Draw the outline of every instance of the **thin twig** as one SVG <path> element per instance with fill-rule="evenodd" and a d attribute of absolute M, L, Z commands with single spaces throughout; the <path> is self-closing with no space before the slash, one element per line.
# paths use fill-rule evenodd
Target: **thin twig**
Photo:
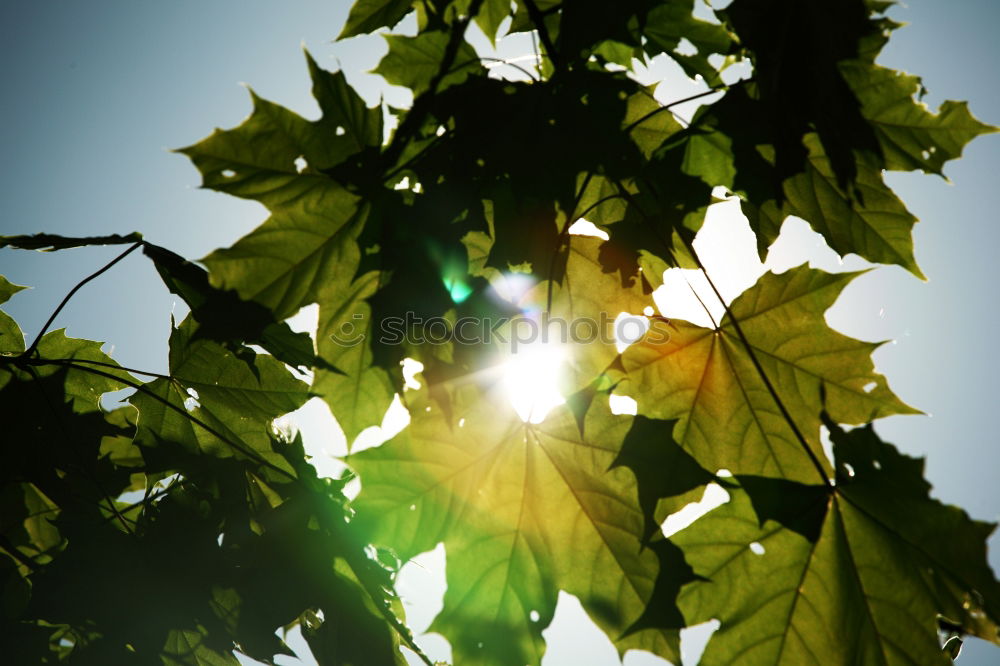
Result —
<path fill-rule="evenodd" d="M 21 356 L 23 358 L 28 358 L 36 349 L 40 341 L 57 316 L 60 312 L 79 289 L 92 280 L 98 277 L 108 270 L 123 259 L 132 252 L 143 245 L 143 241 L 139 241 L 131 246 L 129 248 L 99 270 L 85 278 L 75 286 L 70 291 L 62 300 L 45 323 L 34 340 Z"/>
<path fill-rule="evenodd" d="M 450 134 L 449 130 L 437 136 L 414 155 L 401 165 L 396 167 L 383 177 L 383 182 L 391 181 L 395 176 L 412 165 L 423 156 L 441 140 Z"/>
<path fill-rule="evenodd" d="M 232 448 L 258 463 L 293 480 L 298 479 L 295 475 L 271 463 L 252 450 L 234 442 L 200 419 L 175 404 L 151 391 L 142 384 L 90 367 L 77 365 L 73 363 L 59 363 L 65 367 L 71 367 L 82 371 L 112 379 L 128 386 L 150 397 L 183 416 Z"/>
<path fill-rule="evenodd" d="M 515 63 L 510 60 L 492 57 L 484 57 L 479 58 L 478 60 L 496 63 L 512 67 L 522 72 L 532 80 L 537 82 L 539 80 L 534 73 L 530 72 L 526 69 Z"/>
<path fill-rule="evenodd" d="M 31 360 L 30 365 L 36 365 L 53 364 L 66 365 L 78 363 L 84 363 L 121 370 L 130 373 L 153 377 L 170 381 L 175 381 L 173 377 L 154 372 L 146 371 L 124 366 L 114 363 L 110 363 L 96 360 L 76 358 L 64 359 L 42 359 L 41 358 Z"/>
<path fill-rule="evenodd" d="M 660 113 L 671 109 L 676 106 L 727 90 L 731 84 L 724 84 L 709 90 L 680 99 L 659 107 L 647 113 L 624 128 L 625 133 L 630 131 L 647 120 Z"/>
<path fill-rule="evenodd" d="M 535 26 L 541 41 L 553 65 L 556 70 L 560 69 L 562 64 L 560 57 L 550 36 L 544 22 L 544 16 L 538 7 L 534 0 L 524 0 L 524 3 L 530 17 Z"/>

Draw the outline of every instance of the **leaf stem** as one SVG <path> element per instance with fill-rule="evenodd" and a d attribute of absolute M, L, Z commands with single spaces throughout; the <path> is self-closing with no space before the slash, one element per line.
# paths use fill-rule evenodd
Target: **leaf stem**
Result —
<path fill-rule="evenodd" d="M 692 101 L 726 90 L 734 84 L 724 84 L 710 89 L 669 103 L 652 110 L 631 123 L 624 128 L 624 132 L 628 133 L 642 123 L 660 113 L 669 110 L 673 107 Z"/>
<path fill-rule="evenodd" d="M 298 479 L 295 475 L 271 463 L 252 450 L 234 442 L 200 419 L 177 405 L 151 391 L 142 384 L 112 374 L 96 368 L 78 365 L 74 362 L 67 363 L 61 362 L 57 364 L 108 378 L 124 384 L 150 397 L 183 416 L 232 448 L 265 467 L 283 475 L 292 480 Z"/>
<path fill-rule="evenodd" d="M 174 382 L 175 378 L 171 376 L 124 366 L 118 364 L 88 359 L 34 359 L 30 361 L 30 365 L 54 364 L 67 365 L 65 364 L 83 363 L 115 369 L 118 369 L 130 373 L 153 377 Z"/>
<path fill-rule="evenodd" d="M 711 312 L 701 297 L 685 275 L 685 281 L 690 290 L 705 312 L 712 324 L 713 328 L 718 328 L 718 324 Z"/>
<path fill-rule="evenodd" d="M 705 277 L 714 294 L 723 306 L 729 320 L 737 334 L 758 374 L 798 442 L 804 450 L 820 476 L 824 484 L 829 488 L 833 488 L 833 484 L 820 461 L 810 446 L 779 395 L 756 355 L 738 320 L 734 315 L 706 270 L 692 244 L 682 238 L 692 257 Z"/>

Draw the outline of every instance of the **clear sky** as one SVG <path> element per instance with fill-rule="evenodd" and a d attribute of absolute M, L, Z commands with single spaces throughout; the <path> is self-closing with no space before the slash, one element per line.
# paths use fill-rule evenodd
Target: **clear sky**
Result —
<path fill-rule="evenodd" d="M 0 9 L 0 153 L 2 160 L 0 234 L 48 232 L 81 235 L 141 230 L 147 238 L 194 259 L 232 242 L 262 221 L 266 213 L 256 204 L 197 189 L 198 174 L 185 158 L 165 150 L 194 143 L 217 126 L 235 126 L 249 113 L 249 97 L 239 82 L 250 83 L 258 93 L 310 116 L 315 114 L 300 44 L 306 44 L 322 65 L 334 69 L 340 61 L 349 79 L 373 103 L 383 91 L 395 106 L 408 102 L 398 89 L 382 91 L 378 78 L 364 73 L 376 64 L 381 49 L 379 37 L 332 43 L 346 16 L 348 2 L 308 0 L 281 3 L 261 0 L 117 0 L 48 0 L 44 2 L 5 2 Z M 953 183 L 917 174 L 890 174 L 889 181 L 921 221 L 915 232 L 916 256 L 930 282 L 924 283 L 895 268 L 881 268 L 849 287 L 829 318 L 844 333 L 871 340 L 896 340 L 875 353 L 876 362 L 900 397 L 933 417 L 898 417 L 881 423 L 879 432 L 906 452 L 928 457 L 928 475 L 939 498 L 965 507 L 976 519 L 1000 519 L 1000 442 L 992 419 L 1000 394 L 1000 361 L 992 346 L 1000 323 L 995 289 L 1000 277 L 998 216 L 993 198 L 1000 187 L 1000 135 L 977 139 L 963 158 L 945 169 Z M 1000 124 L 1000 88 L 998 84 L 1000 4 L 993 0 L 911 0 L 890 15 L 911 25 L 897 32 L 880 62 L 924 76 L 933 108 L 944 99 L 968 99 L 977 117 Z M 174 304 L 143 257 L 133 256 L 78 296 L 57 322 L 74 336 L 108 341 L 122 364 L 153 370 L 165 370 L 169 317 Z M 120 250 L 86 249 L 54 254 L 0 251 L 0 272 L 16 283 L 35 286 L 5 306 L 31 336 L 66 290 Z M 606 647 L 573 637 L 581 627 L 561 608 L 546 665 L 605 663 Z M 1000 649 L 969 644 L 959 663 L 971 665 L 1000 662 Z M 804 233 L 786 256 L 815 259 L 821 267 L 837 267 L 820 247 L 803 257 L 801 250 L 813 241 Z M 992 538 L 991 563 L 1000 566 L 1000 540 Z"/>

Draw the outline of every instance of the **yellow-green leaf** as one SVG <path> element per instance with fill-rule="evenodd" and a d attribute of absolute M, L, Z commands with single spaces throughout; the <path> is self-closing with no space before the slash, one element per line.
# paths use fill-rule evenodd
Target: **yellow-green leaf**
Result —
<path fill-rule="evenodd" d="M 858 61 L 848 61 L 840 64 L 841 72 L 861 103 L 861 112 L 872 124 L 882 149 L 886 168 L 897 170 L 922 170 L 929 173 L 941 174 L 945 162 L 960 157 L 964 146 L 979 135 L 995 132 L 997 128 L 983 123 L 972 116 L 965 102 L 944 101 L 938 113 L 933 113 L 919 98 L 924 92 L 920 78 L 906 73 Z"/>
<path fill-rule="evenodd" d="M 367 299 L 374 295 L 379 285 L 379 272 L 373 271 L 360 276 L 347 291 L 339 284 L 321 293 L 321 303 L 317 339 L 318 353 L 341 372 L 318 369 L 311 389 L 326 401 L 345 434 L 348 445 L 367 427 L 380 424 L 395 392 L 387 370 L 372 364 L 372 337 L 380 333 L 373 321 Z"/>
<path fill-rule="evenodd" d="M 447 554 L 447 588 L 443 610 L 431 627 L 450 639 L 457 664 L 538 664 L 545 648 L 541 632 L 552 620 L 559 588 L 576 595 L 607 634 L 618 639 L 638 618 L 650 596 L 657 567 L 656 555 L 640 547 L 643 521 L 636 494 L 634 476 L 622 467 L 610 470 L 632 418 L 610 415 L 605 398 L 595 400 L 587 415 L 582 436 L 571 410 L 562 406 L 539 425 L 522 422 L 502 396 L 487 393 L 470 383 L 456 389 L 451 420 L 423 395 L 409 403 L 413 419 L 408 429 L 385 445 L 353 455 L 347 460 L 366 481 L 356 504 L 359 519 L 369 530 L 374 543 L 390 547 L 404 560 L 444 542 Z M 673 631 L 651 630 L 637 633 L 620 642 L 619 648 L 641 647 L 676 658 L 677 638 Z"/>
<path fill-rule="evenodd" d="M 735 473 L 780 477 L 800 481 L 815 481 L 819 476 L 760 375 L 737 332 L 737 322 L 758 362 L 817 458 L 824 459 L 819 440 L 819 415 L 823 389 L 830 414 L 842 423 L 861 423 L 892 414 L 915 413 L 889 390 L 885 378 L 875 372 L 870 355 L 880 344 L 855 340 L 828 328 L 823 316 L 841 291 L 858 273 L 829 274 L 803 265 L 781 274 L 767 274 L 732 303 L 730 311 L 717 329 L 703 328 L 681 320 L 654 321 L 646 338 L 625 350 L 621 360 L 628 377 L 616 391 L 637 399 L 639 414 L 660 419 L 678 419 L 674 439 L 710 472 L 725 468 Z"/>

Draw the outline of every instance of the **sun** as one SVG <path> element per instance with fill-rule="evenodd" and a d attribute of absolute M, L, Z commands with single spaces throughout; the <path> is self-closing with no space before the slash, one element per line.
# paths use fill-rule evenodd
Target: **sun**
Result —
<path fill-rule="evenodd" d="M 535 341 L 518 347 L 501 366 L 503 389 L 513 407 L 523 422 L 535 424 L 541 423 L 552 409 L 565 403 L 565 399 L 559 389 L 560 380 L 568 355 L 564 346 L 557 342 L 551 341 L 547 342 Z"/>

